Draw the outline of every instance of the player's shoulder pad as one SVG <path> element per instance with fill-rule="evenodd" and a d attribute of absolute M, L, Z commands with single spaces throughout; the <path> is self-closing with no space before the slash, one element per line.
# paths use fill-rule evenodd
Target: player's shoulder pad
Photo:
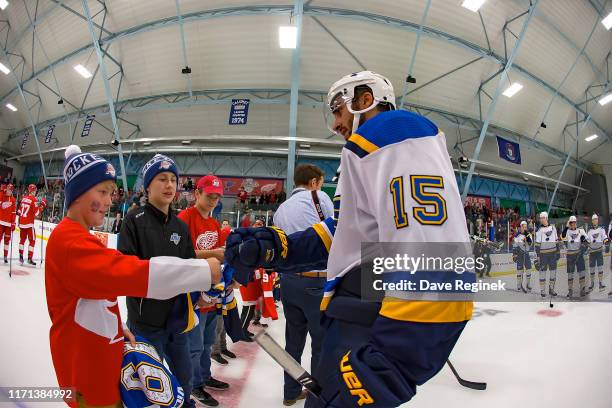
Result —
<path fill-rule="evenodd" d="M 415 113 L 402 110 L 394 110 L 380 113 L 373 118 L 367 121 L 357 129 L 357 132 L 350 136 L 344 147 L 351 151 L 361 158 L 362 158 L 377 150 L 389 145 L 399 143 L 408 139 L 413 139 L 426 137 L 437 136 L 440 131 L 436 125 L 424 116 Z"/>

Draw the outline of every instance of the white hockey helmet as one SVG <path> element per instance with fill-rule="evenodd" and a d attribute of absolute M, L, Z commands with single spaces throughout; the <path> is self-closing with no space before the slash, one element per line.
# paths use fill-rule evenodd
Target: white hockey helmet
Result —
<path fill-rule="evenodd" d="M 545 211 L 544 211 L 540 213 L 539 217 L 542 218 L 548 219 L 548 213 Z"/>
<path fill-rule="evenodd" d="M 593 214 L 592 216 L 592 220 L 598 219 L 598 215 L 597 214 Z"/>
<path fill-rule="evenodd" d="M 327 119 L 330 113 L 335 112 L 342 104 L 346 104 L 349 111 L 354 116 L 352 132 L 355 132 L 359 125 L 360 115 L 373 109 L 381 103 L 388 103 L 394 111 L 396 108 L 395 96 L 392 84 L 388 79 L 381 75 L 371 71 L 363 71 L 346 75 L 332 85 L 327 95 L 326 114 L 326 121 L 331 131 L 335 133 L 335 131 L 330 124 L 332 121 Z M 374 100 L 371 106 L 359 111 L 352 110 L 352 102 L 355 95 L 355 87 L 366 85 L 371 89 Z"/>
<path fill-rule="evenodd" d="M 527 222 L 523 220 L 522 222 L 521 220 L 520 226 L 527 226 Z"/>
<path fill-rule="evenodd" d="M 568 221 L 569 223 L 573 222 L 577 222 L 577 220 L 576 216 L 573 216 L 573 215 L 569 217 L 569 221 Z"/>

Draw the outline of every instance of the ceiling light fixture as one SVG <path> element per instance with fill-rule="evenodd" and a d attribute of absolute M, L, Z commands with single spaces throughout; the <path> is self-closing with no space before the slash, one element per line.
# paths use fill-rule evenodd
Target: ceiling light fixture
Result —
<path fill-rule="evenodd" d="M 604 96 L 600 99 L 599 99 L 598 103 L 602 106 L 603 106 L 612 101 L 612 92 Z"/>
<path fill-rule="evenodd" d="M 79 74 L 85 78 L 91 78 L 92 76 L 91 72 L 81 64 L 77 64 L 79 65 L 74 66 L 74 68 Z"/>
<path fill-rule="evenodd" d="M 279 26 L 279 44 L 280 48 L 295 49 L 297 45 L 297 26 Z"/>
<path fill-rule="evenodd" d="M 4 65 L 5 64 L 0 63 L 0 72 L 1 70 L 4 74 L 8 75 L 11 72 L 9 68 Z"/>
<path fill-rule="evenodd" d="M 487 0 L 464 0 L 461 6 L 473 12 L 477 12 L 480 8 L 485 2 Z"/>
<path fill-rule="evenodd" d="M 513 96 L 520 91 L 523 87 L 523 85 L 517 82 L 513 82 L 503 93 L 503 95 L 509 98 Z"/>
<path fill-rule="evenodd" d="M 603 25 L 605 26 L 606 30 L 610 30 L 611 27 L 612 29 L 612 12 L 610 12 L 602 21 Z"/>

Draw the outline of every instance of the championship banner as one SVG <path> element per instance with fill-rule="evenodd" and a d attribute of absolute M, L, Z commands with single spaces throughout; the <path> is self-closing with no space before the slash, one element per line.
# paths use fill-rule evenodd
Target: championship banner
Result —
<path fill-rule="evenodd" d="M 87 115 L 81 135 L 81 137 L 85 137 L 89 135 L 92 127 L 92 125 L 95 119 L 95 115 Z"/>
<path fill-rule="evenodd" d="M 44 143 L 46 144 L 50 143 L 55 127 L 55 125 L 51 125 L 48 130 L 45 138 Z"/>
<path fill-rule="evenodd" d="M 224 196 L 237 196 L 242 186 L 249 195 L 256 195 L 278 193 L 283 189 L 284 183 L 283 179 L 261 178 L 229 177 L 219 177 L 222 181 L 224 189 Z M 190 176 L 183 176 L 179 177 L 179 188 L 181 189 L 188 177 L 192 178 L 194 187 L 200 177 L 192 175 Z"/>
<path fill-rule="evenodd" d="M 250 99 L 232 99 L 229 118 L 229 125 L 246 125 L 247 123 L 248 114 Z"/>
<path fill-rule="evenodd" d="M 27 144 L 29 137 L 29 131 L 27 130 L 25 130 L 24 135 L 21 146 L 20 150 L 24 150 Z"/>
<path fill-rule="evenodd" d="M 500 158 L 506 160 L 515 164 L 521 164 L 521 157 L 519 144 L 505 139 L 500 137 L 501 136 L 496 136 L 498 145 L 499 154 Z"/>
<path fill-rule="evenodd" d="M 490 208 L 491 208 L 491 197 L 474 195 L 468 195 L 466 198 L 466 204 L 479 204 L 485 207 Z"/>

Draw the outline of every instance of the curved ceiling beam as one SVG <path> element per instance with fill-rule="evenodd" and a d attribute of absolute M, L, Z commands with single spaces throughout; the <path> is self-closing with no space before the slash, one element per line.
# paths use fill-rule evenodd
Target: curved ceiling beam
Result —
<path fill-rule="evenodd" d="M 382 15 L 351 10 L 323 7 L 308 6 L 304 11 L 304 15 L 312 16 L 341 18 L 384 25 L 412 32 L 418 32 L 420 28 L 419 24 Z M 236 7 L 194 12 L 183 15 L 182 19 L 184 23 L 234 16 L 272 15 L 289 15 L 293 9 L 292 5 L 284 6 L 262 6 Z M 506 61 L 501 55 L 466 40 L 445 32 L 428 27 L 422 27 L 422 35 L 450 43 L 505 66 Z M 173 16 L 129 28 L 120 32 L 109 35 L 101 39 L 101 44 L 112 43 L 131 36 L 179 24 L 179 16 Z M 43 68 L 21 83 L 21 86 L 25 86 L 56 66 L 63 63 L 92 48 L 93 44 L 88 44 L 60 58 L 51 64 Z M 552 94 L 558 92 L 556 88 L 519 65 L 514 64 L 512 69 L 519 72 L 546 89 Z M 577 112 L 585 117 L 589 114 L 567 96 L 559 92 L 557 96 L 563 100 Z M 611 139 L 608 132 L 596 122 L 592 121 L 599 131 Z M 15 92 L 16 87 L 2 97 L 2 103 Z"/>
<path fill-rule="evenodd" d="M 232 98 L 250 98 L 252 104 L 277 105 L 289 105 L 289 101 L 290 89 L 266 89 L 225 89 L 193 91 L 194 99 L 189 98 L 189 92 L 181 92 L 157 95 L 123 100 L 116 103 L 118 113 L 140 112 L 166 109 L 208 105 L 231 104 Z M 522 143 L 528 148 L 534 149 L 558 160 L 566 160 L 567 153 L 512 130 L 495 125 L 490 125 L 487 137 L 493 137 L 497 134 L 502 134 Z M 434 113 L 454 127 L 461 127 L 469 131 L 480 132 L 478 125 L 468 126 L 464 124 L 480 123 L 478 119 L 432 107 L 406 102 L 405 106 L 423 113 Z M 300 90 L 298 103 L 303 106 L 322 107 L 327 93 L 323 91 L 311 90 Z M 73 123 L 79 120 L 79 111 L 66 116 L 60 116 L 35 124 L 42 129 L 51 125 L 60 125 L 68 123 Z M 107 103 L 98 106 L 86 109 L 80 112 L 82 121 L 84 115 L 91 115 L 95 114 L 98 119 L 110 115 Z M 571 158 L 569 164 L 574 167 L 588 172 L 589 163 Z M 20 136 L 23 129 L 9 135 L 9 140 Z M 126 139 L 124 143 L 132 143 L 132 139 Z"/>

